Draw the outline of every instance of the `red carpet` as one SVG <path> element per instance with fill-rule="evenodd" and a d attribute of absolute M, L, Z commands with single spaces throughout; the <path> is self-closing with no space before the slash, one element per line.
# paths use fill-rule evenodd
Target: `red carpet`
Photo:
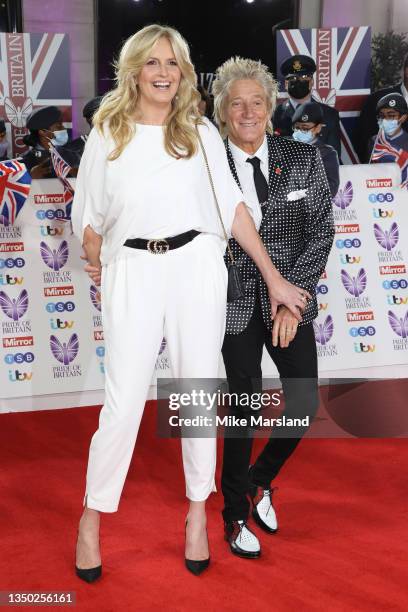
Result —
<path fill-rule="evenodd" d="M 159 440 L 155 436 L 155 411 L 153 403 L 148 403 L 134 457 L 118 513 L 103 515 L 101 534 L 104 573 L 102 580 L 92 585 L 83 584 L 73 573 L 77 523 L 80 516 L 89 439 L 97 426 L 99 407 L 0 415 L 0 523 L 1 527 L 0 590 L 76 591 L 77 609 L 102 612 L 159 610 L 184 611 L 320 611 L 328 612 L 347 611 L 408 610 L 407 583 L 408 515 L 406 501 L 407 489 L 408 442 L 404 439 L 386 440 L 371 439 L 305 440 L 279 476 L 276 501 L 281 530 L 275 535 L 260 534 L 264 553 L 260 560 L 245 560 L 233 557 L 222 538 L 221 495 L 213 495 L 209 502 L 209 529 L 212 567 L 200 578 L 188 574 L 183 565 L 183 525 L 186 505 L 178 441 Z M 43 609 L 56 610 L 62 608 L 53 606 Z"/>

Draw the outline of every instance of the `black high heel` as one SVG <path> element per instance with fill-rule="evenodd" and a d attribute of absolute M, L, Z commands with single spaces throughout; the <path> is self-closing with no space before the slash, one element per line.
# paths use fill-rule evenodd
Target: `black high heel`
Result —
<path fill-rule="evenodd" d="M 75 564 L 76 575 L 87 583 L 91 583 L 97 580 L 101 576 L 102 572 L 102 565 L 96 566 L 92 568 L 88 568 L 84 569 L 78 568 Z M 79 536 L 79 530 L 78 533 Z"/>
<path fill-rule="evenodd" d="M 202 560 L 192 560 L 185 558 L 185 565 L 188 570 L 195 575 L 198 576 L 205 570 L 208 568 L 210 561 L 210 556 L 206 559 Z M 188 521 L 186 519 L 185 526 L 185 536 L 186 534 L 186 529 Z M 207 537 L 208 539 L 208 533 L 206 528 Z"/>

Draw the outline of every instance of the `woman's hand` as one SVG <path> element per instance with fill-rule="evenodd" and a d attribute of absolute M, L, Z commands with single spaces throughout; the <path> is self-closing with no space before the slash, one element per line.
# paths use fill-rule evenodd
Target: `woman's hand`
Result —
<path fill-rule="evenodd" d="M 98 235 L 89 225 L 84 229 L 83 247 L 84 251 L 80 259 L 86 260 L 87 264 L 84 269 L 96 285 L 99 286 L 101 282 L 101 270 L 100 253 L 102 242 L 102 236 Z"/>
<path fill-rule="evenodd" d="M 84 254 L 80 256 L 83 260 L 87 261 L 87 265 L 84 266 L 84 270 L 88 273 L 89 276 L 96 286 L 100 286 L 101 282 L 101 265 L 97 266 L 93 266 L 88 262 L 87 258 L 88 257 Z"/>
<path fill-rule="evenodd" d="M 310 294 L 305 290 L 289 282 L 283 277 L 280 274 L 279 277 L 275 277 L 267 281 L 268 290 L 271 306 L 271 310 L 272 318 L 275 319 L 278 311 L 278 306 L 283 305 L 287 308 L 297 321 L 302 321 L 302 316 L 301 315 L 307 304 L 307 300 L 311 298 Z"/>
<path fill-rule="evenodd" d="M 296 334 L 298 326 L 298 320 L 286 307 L 282 306 L 278 310 L 273 322 L 272 337 L 272 343 L 275 348 L 279 343 L 281 348 L 287 348 L 289 344 L 294 338 Z"/>

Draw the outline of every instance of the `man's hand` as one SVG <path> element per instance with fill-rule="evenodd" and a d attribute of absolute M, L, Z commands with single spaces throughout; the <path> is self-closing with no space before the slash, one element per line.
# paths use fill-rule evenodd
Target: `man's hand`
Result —
<path fill-rule="evenodd" d="M 298 321 L 302 320 L 301 312 L 305 309 L 308 299 L 311 299 L 311 295 L 305 290 L 292 284 L 280 275 L 268 283 L 268 289 L 271 306 L 271 310 L 272 318 L 275 319 L 277 312 L 278 305 L 284 305 Z"/>
<path fill-rule="evenodd" d="M 278 310 L 273 322 L 272 337 L 272 343 L 275 348 L 279 343 L 281 348 L 287 348 L 289 344 L 294 338 L 296 334 L 298 326 L 298 320 L 285 306 L 281 306 Z"/>

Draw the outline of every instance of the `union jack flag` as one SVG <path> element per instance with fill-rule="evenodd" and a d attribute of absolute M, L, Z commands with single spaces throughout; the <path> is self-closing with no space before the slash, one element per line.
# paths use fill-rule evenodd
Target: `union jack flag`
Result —
<path fill-rule="evenodd" d="M 56 174 L 62 184 L 64 188 L 64 202 L 66 209 L 66 220 L 71 219 L 71 214 L 72 204 L 74 196 L 74 190 L 69 181 L 67 177 L 71 170 L 71 166 L 66 162 L 54 146 L 50 144 L 51 161 Z"/>
<path fill-rule="evenodd" d="M 31 177 L 24 164 L 15 159 L 0 162 L 0 223 L 4 225 L 14 224 L 16 218 L 27 199 L 30 191 Z"/>
<path fill-rule="evenodd" d="M 44 106 L 55 105 L 62 110 L 65 127 L 71 127 L 70 63 L 68 35 L 62 34 L 1 33 L 0 38 L 0 116 L 5 118 L 8 138 L 12 144 L 14 157 L 19 157 L 28 149 L 21 139 L 26 133 L 26 121 L 32 111 Z"/>
<path fill-rule="evenodd" d="M 408 189 L 408 152 L 402 149 L 399 149 L 395 147 L 387 140 L 383 130 L 381 128 L 376 138 L 370 161 L 374 163 L 386 163 L 393 162 L 397 163 L 401 171 L 401 187 Z"/>
<path fill-rule="evenodd" d="M 342 159 L 344 163 L 359 163 L 358 157 L 351 142 L 351 134 L 365 99 L 370 93 L 371 31 L 370 26 L 355 27 L 285 30 L 277 31 L 277 56 L 278 66 L 290 55 L 301 54 L 313 57 L 317 66 L 314 88 L 312 93 L 314 99 L 337 108 L 340 115 L 340 122 L 342 146 Z M 281 94 L 281 98 L 286 97 Z"/>

